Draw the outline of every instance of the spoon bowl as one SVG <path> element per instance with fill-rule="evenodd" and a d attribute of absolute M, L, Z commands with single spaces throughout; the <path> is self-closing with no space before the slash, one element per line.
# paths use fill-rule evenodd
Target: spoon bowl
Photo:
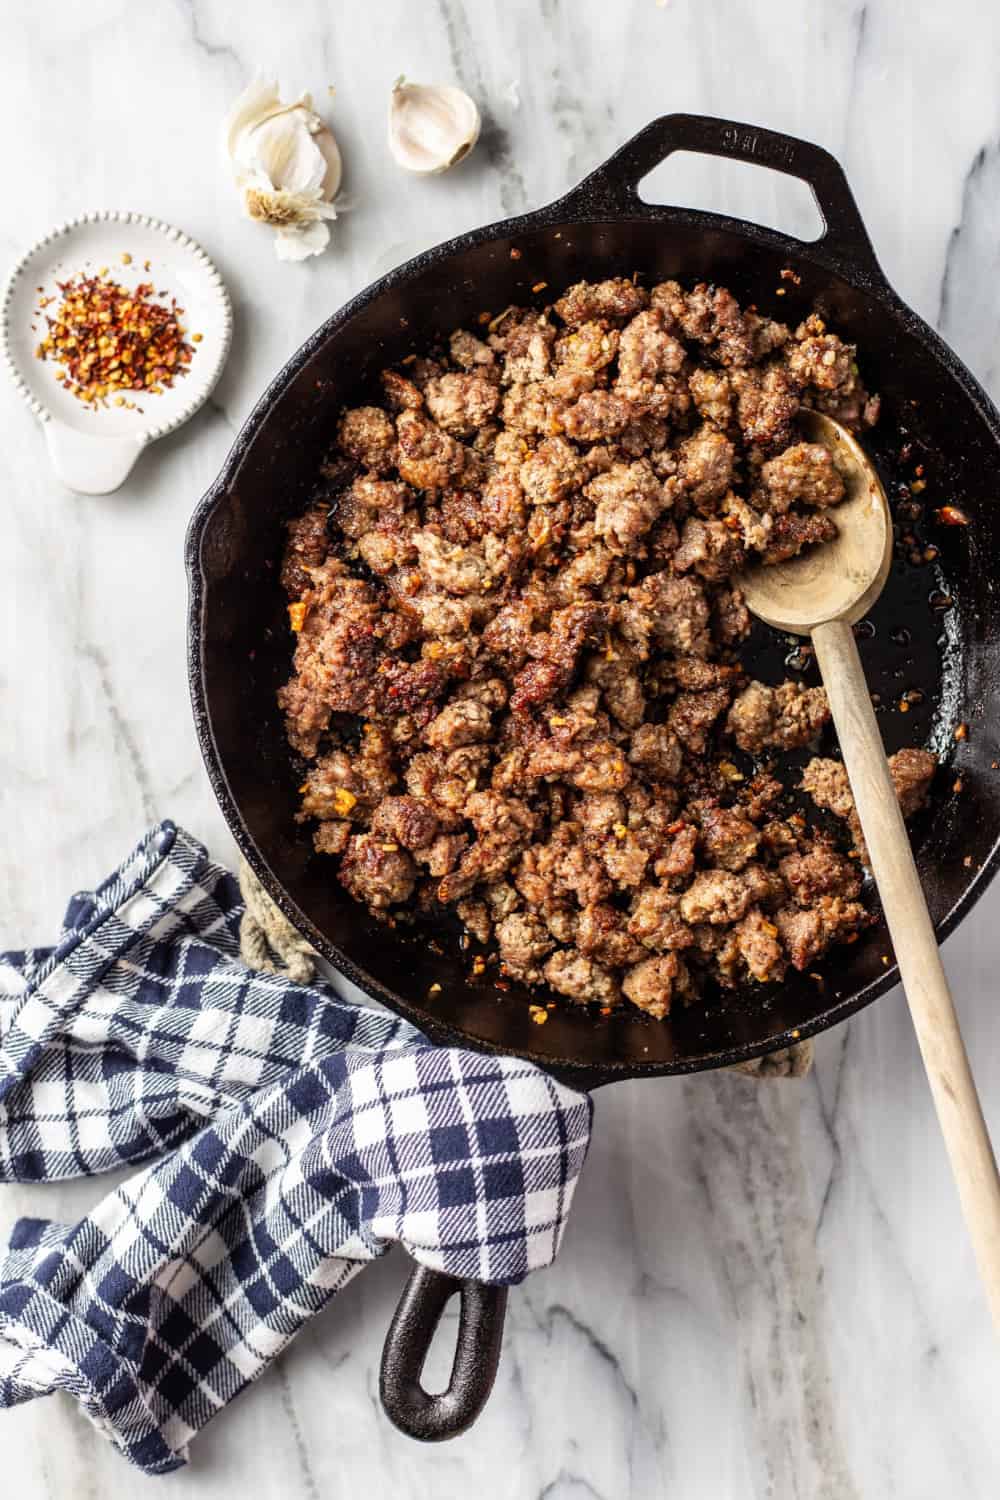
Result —
<path fill-rule="evenodd" d="M 887 499 L 877 472 L 853 434 L 827 415 L 802 407 L 797 421 L 805 440 L 825 446 L 845 483 L 846 495 L 835 511 L 838 534 L 834 539 L 777 565 L 757 565 L 744 571 L 739 580 L 749 609 L 769 625 L 792 634 L 809 635 L 818 624 L 839 618 L 853 625 L 871 609 L 884 587 L 892 561 L 893 532 Z"/>

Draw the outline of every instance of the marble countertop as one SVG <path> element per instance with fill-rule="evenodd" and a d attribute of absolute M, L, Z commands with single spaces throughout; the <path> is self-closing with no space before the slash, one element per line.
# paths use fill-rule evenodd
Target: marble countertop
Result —
<path fill-rule="evenodd" d="M 7 0 L 0 23 L 0 117 L 8 144 L 0 261 L 10 263 L 55 221 L 101 206 L 137 208 L 180 224 L 215 256 L 233 293 L 237 323 L 231 359 L 209 409 L 144 455 L 124 489 L 100 500 L 70 496 L 49 474 L 39 430 L 9 384 L 0 384 L 0 584 L 5 645 L 0 663 L 1 945 L 46 941 L 70 890 L 105 872 L 150 822 L 170 814 L 227 860 L 234 849 L 201 767 L 186 701 L 182 540 L 188 517 L 265 382 L 318 323 L 376 274 L 425 244 L 556 197 L 656 114 L 679 108 L 721 114 L 811 137 L 844 161 L 888 277 L 999 397 L 1000 9 L 984 0 L 614 0 L 379 0 L 367 6 L 207 1 Z M 189 1469 L 157 1482 L 130 1471 L 60 1396 L 0 1416 L 1 1491 L 28 1500 L 152 1495 L 303 1500 L 364 1495 L 622 1500 L 665 1493 L 689 1500 L 905 1500 L 996 1495 L 1000 1363 L 899 991 L 818 1042 L 816 1071 L 803 1081 L 761 1084 L 728 1074 L 625 1085 L 599 1095 L 593 1149 L 559 1263 L 512 1294 L 499 1385 L 480 1424 L 454 1444 L 421 1449 L 390 1428 L 376 1400 L 379 1346 L 408 1267 L 396 1253 L 365 1272 L 262 1381 L 198 1440 Z M 278 264 L 267 233 L 240 218 L 216 146 L 227 107 L 259 65 L 326 107 L 345 153 L 345 205 L 328 254 L 301 267 Z M 402 71 L 419 80 L 460 80 L 485 107 L 484 142 L 467 164 L 442 180 L 407 179 L 387 158 L 382 117 L 391 80 Z M 1000 1058 L 994 1007 L 1000 889 L 994 889 L 944 952 L 993 1132 L 1000 1138 Z M 661 192 L 794 229 L 808 222 L 799 196 L 762 172 L 688 160 Z M 104 1189 L 85 1184 L 0 1192 L 0 1235 L 19 1213 L 75 1217 Z"/>

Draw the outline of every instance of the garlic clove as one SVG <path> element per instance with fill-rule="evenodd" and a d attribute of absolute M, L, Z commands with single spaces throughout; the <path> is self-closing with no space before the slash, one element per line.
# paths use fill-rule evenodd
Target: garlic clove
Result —
<path fill-rule="evenodd" d="M 481 126 L 480 112 L 469 95 L 457 87 L 413 84 L 400 77 L 393 87 L 389 108 L 389 148 L 396 162 L 408 171 L 420 174 L 441 173 L 468 155 L 478 140 Z"/>
<path fill-rule="evenodd" d="M 253 135 L 254 167 L 268 178 L 275 188 L 293 195 L 312 197 L 320 195 L 326 171 L 326 162 L 306 124 L 299 114 L 276 115 L 257 127 Z"/>
<path fill-rule="evenodd" d="M 225 142 L 246 215 L 276 230 L 275 249 L 280 259 L 299 260 L 320 252 L 330 240 L 326 221 L 338 217 L 332 202 L 341 182 L 341 157 L 335 138 L 320 116 L 314 112 L 308 92 L 292 103 L 282 103 L 276 83 L 258 79 L 251 83 L 235 105 L 227 122 Z"/>
<path fill-rule="evenodd" d="M 275 241 L 275 249 L 278 259 L 288 261 L 298 261 L 320 253 L 325 249 L 329 241 L 330 233 L 327 223 L 321 219 L 289 231 L 278 229 Z"/>
<path fill-rule="evenodd" d="M 326 164 L 326 170 L 321 186 L 322 196 L 328 200 L 335 198 L 340 187 L 342 176 L 342 159 L 338 144 L 331 131 L 323 124 L 313 137 L 316 146 L 323 156 Z"/>

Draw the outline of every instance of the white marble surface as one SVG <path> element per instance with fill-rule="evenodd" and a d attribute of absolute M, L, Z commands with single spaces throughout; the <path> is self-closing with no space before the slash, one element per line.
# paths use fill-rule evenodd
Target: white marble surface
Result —
<path fill-rule="evenodd" d="M 233 849 L 202 770 L 186 705 L 182 539 L 188 516 L 264 383 L 320 320 L 407 249 L 554 197 L 657 113 L 686 107 L 809 135 L 842 156 L 888 275 L 999 396 L 997 234 L 1000 224 L 1000 8 L 984 0 L 480 0 L 377 0 L 370 4 L 204 0 L 7 0 L 0 16 L 0 120 L 6 145 L 0 260 L 8 263 L 52 222 L 97 206 L 135 207 L 180 224 L 205 244 L 228 278 L 238 313 L 233 355 L 210 410 L 144 456 L 124 490 L 104 499 L 72 498 L 48 474 L 39 431 L 8 385 L 0 386 L 0 589 L 3 648 L 0 658 L 1 942 L 45 941 L 69 890 L 103 872 L 153 819 L 170 814 L 228 859 Z M 512 1295 L 499 1387 L 481 1423 L 461 1441 L 428 1451 L 395 1434 L 377 1408 L 378 1348 L 406 1268 L 397 1255 L 367 1271 L 260 1384 L 198 1440 L 190 1469 L 155 1483 L 187 1500 L 253 1493 L 260 1500 L 314 1500 L 361 1495 L 622 1500 L 665 1493 L 689 1500 L 988 1500 L 997 1494 L 1000 1366 L 899 992 L 818 1043 L 816 1073 L 806 1081 L 762 1086 L 726 1075 L 621 1086 L 598 1097 L 594 1145 L 559 1264 Z M 266 232 L 239 219 L 217 152 L 218 122 L 257 64 L 327 103 L 345 153 L 347 212 L 325 257 L 300 268 L 277 264 Z M 0 1416 L 1 1492 L 26 1500 L 147 1496 L 155 1482 L 135 1474 L 57 1397 Z M 490 114 L 482 147 L 445 180 L 407 180 L 390 163 L 383 142 L 383 108 L 394 75 L 462 81 Z M 945 952 L 994 1133 L 1000 1136 L 1000 1052 L 996 1045 L 997 889 L 965 923 Z M 795 226 L 798 201 L 763 178 L 702 163 L 682 176 L 690 199 Z M 84 1185 L 0 1192 L 0 1234 L 19 1212 L 72 1217 L 100 1191 Z"/>

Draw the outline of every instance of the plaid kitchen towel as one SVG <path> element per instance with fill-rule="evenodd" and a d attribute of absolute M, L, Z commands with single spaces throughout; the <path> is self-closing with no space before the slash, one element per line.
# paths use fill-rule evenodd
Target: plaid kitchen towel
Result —
<path fill-rule="evenodd" d="M 181 829 L 164 822 L 97 891 L 73 897 L 56 947 L 0 957 L 0 1180 L 38 1183 L 159 1159 L 117 1188 L 77 1225 L 22 1218 L 0 1265 L 0 1407 L 64 1389 L 129 1460 L 151 1474 L 184 1464 L 191 1438 L 254 1379 L 360 1267 L 396 1241 L 427 1266 L 492 1283 L 514 1283 L 555 1256 L 590 1137 L 590 1101 L 525 1062 L 434 1046 L 400 1018 L 344 1003 L 329 985 L 249 970 L 239 960 L 240 897 L 236 881 Z"/>

